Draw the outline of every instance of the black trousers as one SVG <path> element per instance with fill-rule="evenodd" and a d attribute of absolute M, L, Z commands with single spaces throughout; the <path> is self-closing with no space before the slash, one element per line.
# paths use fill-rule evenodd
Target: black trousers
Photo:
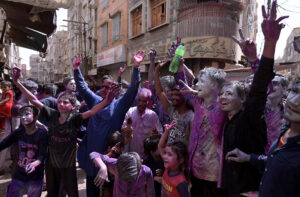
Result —
<path fill-rule="evenodd" d="M 99 197 L 100 195 L 100 188 L 95 185 L 94 182 L 95 176 L 87 176 L 86 179 L 86 191 L 87 197 Z"/>
<path fill-rule="evenodd" d="M 197 177 L 192 176 L 191 179 L 192 186 L 191 191 L 191 197 L 228 197 L 228 196 L 227 192 L 219 188 L 217 188 L 217 182 L 212 182 L 199 179 L 195 178 Z"/>
<path fill-rule="evenodd" d="M 75 166 L 68 168 L 55 168 L 48 162 L 47 161 L 46 168 L 46 181 L 48 197 L 58 197 L 60 192 L 61 184 L 61 182 L 65 191 L 69 197 L 78 197 L 78 186 L 77 181 L 76 166 Z"/>

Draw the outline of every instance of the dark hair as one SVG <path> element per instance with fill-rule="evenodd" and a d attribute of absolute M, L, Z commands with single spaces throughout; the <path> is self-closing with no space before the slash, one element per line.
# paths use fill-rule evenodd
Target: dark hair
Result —
<path fill-rule="evenodd" d="M 180 167 L 181 171 L 183 171 L 186 177 L 187 177 L 187 173 L 188 159 L 188 152 L 187 147 L 183 142 L 179 141 L 173 141 L 175 142 L 168 143 L 167 146 L 168 146 L 174 151 L 177 156 L 177 161 L 183 159 L 183 162 Z"/>
<path fill-rule="evenodd" d="M 56 95 L 57 87 L 55 84 L 47 84 L 44 86 L 44 90 L 45 94 L 49 95 L 54 96 Z"/>
<path fill-rule="evenodd" d="M 11 88 L 12 88 L 12 83 L 9 81 L 3 80 L 5 81 L 1 81 L 1 86 L 7 86 Z"/>
<path fill-rule="evenodd" d="M 113 132 L 107 136 L 107 146 L 112 147 L 116 145 L 116 144 L 120 142 L 120 144 L 123 148 L 125 145 L 125 140 L 123 135 L 118 131 L 115 131 Z"/>
<path fill-rule="evenodd" d="M 237 95 L 240 97 L 238 98 L 245 99 L 248 94 L 248 90 L 245 84 L 245 83 L 237 81 L 228 81 L 230 82 L 226 82 L 223 87 L 227 86 L 231 86 L 236 89 L 237 93 Z"/>
<path fill-rule="evenodd" d="M 157 150 L 159 141 L 160 139 L 160 135 L 156 135 L 152 136 L 145 138 L 143 142 L 144 146 L 144 152 L 146 155 L 150 155 L 151 151 L 154 152 Z"/>
<path fill-rule="evenodd" d="M 63 84 L 65 88 L 71 80 L 74 80 L 74 78 L 70 76 L 67 77 L 66 76 L 63 80 Z"/>
<path fill-rule="evenodd" d="M 33 112 L 33 114 L 36 120 L 38 118 L 40 111 L 38 108 L 32 105 L 27 105 L 22 107 L 18 110 L 18 114 L 20 115 L 23 111 L 27 110 L 31 110 L 29 111 Z"/>
<path fill-rule="evenodd" d="M 38 84 L 31 80 L 26 80 L 22 82 L 22 85 L 25 86 L 26 89 L 38 89 Z"/>
<path fill-rule="evenodd" d="M 71 93 L 65 92 L 64 92 L 58 97 L 58 101 L 61 100 L 59 99 L 63 97 L 68 99 L 69 99 L 69 100 L 72 105 L 76 105 L 76 102 L 77 100 L 75 95 Z"/>
<path fill-rule="evenodd" d="M 138 153 L 134 152 L 129 152 L 121 154 L 116 163 L 119 177 L 121 181 L 127 181 L 132 180 L 132 179 L 137 177 L 140 171 L 141 167 L 141 159 Z"/>

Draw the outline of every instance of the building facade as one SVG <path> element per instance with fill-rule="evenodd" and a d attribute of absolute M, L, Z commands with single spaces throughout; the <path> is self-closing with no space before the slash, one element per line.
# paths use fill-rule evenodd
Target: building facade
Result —
<path fill-rule="evenodd" d="M 99 9 L 98 26 L 98 43 L 97 66 L 99 75 L 109 74 L 116 78 L 117 78 L 119 67 L 123 66 L 127 61 L 128 35 L 128 0 L 98 0 Z M 128 69 L 124 76 L 126 79 L 129 78 L 130 70 Z"/>
<path fill-rule="evenodd" d="M 74 3 L 72 7 L 68 9 L 68 35 L 69 57 L 69 64 L 71 65 L 77 55 L 82 54 L 85 64 L 81 67 L 82 73 L 83 71 L 84 76 L 93 75 L 97 75 L 96 63 L 97 65 L 97 47 L 98 35 L 97 31 L 98 23 L 98 0 L 74 0 Z"/>
<path fill-rule="evenodd" d="M 19 56 L 19 49 L 15 44 L 10 41 L 6 33 L 8 29 L 8 24 L 4 30 L 6 16 L 5 12 L 1 7 L 0 10 L 0 37 L 1 37 L 3 33 L 4 36 L 2 42 L 1 44 L 0 42 L 0 81 L 3 80 L 10 80 L 11 78 L 11 68 L 15 65 L 20 65 L 21 60 Z"/>
<path fill-rule="evenodd" d="M 54 83 L 61 83 L 66 76 L 72 76 L 72 67 L 69 62 L 68 37 L 68 31 L 58 31 L 50 37 L 49 37 L 47 41 L 48 43 L 47 54 L 46 58 L 41 58 L 40 56 L 35 54 L 30 56 L 30 65 L 31 69 L 30 71 L 31 77 L 37 81 L 41 84 Z"/>
<path fill-rule="evenodd" d="M 176 36 L 180 37 L 185 45 L 185 64 L 189 67 L 196 73 L 206 66 L 211 66 L 219 68 L 224 68 L 226 64 L 235 64 L 241 59 L 241 53 L 238 47 L 230 37 L 237 34 L 239 26 L 245 29 L 245 36 L 255 39 L 257 29 L 256 26 L 256 12 L 257 6 L 255 0 L 173 0 L 130 0 L 129 5 L 129 46 L 128 59 L 133 52 L 139 50 L 144 50 L 147 52 L 152 48 L 156 49 L 159 55 L 156 60 L 163 60 L 166 56 L 172 42 L 176 42 Z M 145 61 L 145 66 L 143 70 L 146 76 L 148 69 L 149 60 L 147 56 Z M 248 16 L 252 16 L 251 20 Z"/>

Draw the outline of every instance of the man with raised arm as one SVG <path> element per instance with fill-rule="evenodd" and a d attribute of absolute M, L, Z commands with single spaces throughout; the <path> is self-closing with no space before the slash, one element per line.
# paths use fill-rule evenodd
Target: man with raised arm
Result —
<path fill-rule="evenodd" d="M 92 197 L 99 197 L 100 191 L 98 187 L 94 185 L 94 180 L 99 170 L 94 166 L 93 162 L 89 159 L 89 154 L 92 152 L 104 153 L 107 149 L 106 138 L 110 133 L 117 130 L 121 131 L 121 127 L 126 113 L 131 106 L 136 96 L 141 79 L 140 76 L 139 66 L 146 54 L 142 51 L 138 51 L 133 58 L 133 69 L 131 83 L 125 94 L 120 98 L 115 100 L 109 105 L 95 115 L 90 118 L 87 128 L 87 133 L 80 145 L 78 149 L 78 159 L 80 167 L 85 170 L 87 178 L 86 186 L 87 196 Z M 97 95 L 88 88 L 80 71 L 79 66 L 81 60 L 81 56 L 73 63 L 74 73 L 74 77 L 78 90 L 83 97 L 88 107 L 91 108 L 103 100 L 103 98 Z M 103 82 L 101 90 L 101 95 L 106 95 L 108 91 L 109 85 L 114 82 L 108 79 Z"/>

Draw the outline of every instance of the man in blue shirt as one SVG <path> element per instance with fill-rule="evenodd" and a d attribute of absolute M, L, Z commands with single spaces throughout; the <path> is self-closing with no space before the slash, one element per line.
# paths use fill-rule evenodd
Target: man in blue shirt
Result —
<path fill-rule="evenodd" d="M 100 193 L 99 188 L 94 185 L 94 179 L 98 172 L 98 170 L 93 163 L 93 161 L 89 159 L 89 154 L 92 152 L 104 153 L 107 149 L 106 137 L 113 131 L 121 131 L 121 127 L 126 113 L 131 106 L 138 92 L 139 84 L 141 80 L 139 68 L 140 63 L 143 61 L 145 54 L 143 51 L 138 51 L 133 58 L 133 69 L 131 83 L 126 93 L 122 97 L 111 102 L 111 104 L 107 106 L 89 119 L 86 136 L 83 139 L 78 149 L 78 155 L 79 166 L 85 170 L 87 176 L 86 189 L 88 197 L 99 197 Z M 80 56 L 73 64 L 75 82 L 78 90 L 84 99 L 89 109 L 103 100 L 103 98 L 92 91 L 88 88 L 80 71 L 79 66 L 81 60 Z M 103 82 L 101 90 L 101 95 L 106 95 L 112 82 L 109 78 Z"/>

